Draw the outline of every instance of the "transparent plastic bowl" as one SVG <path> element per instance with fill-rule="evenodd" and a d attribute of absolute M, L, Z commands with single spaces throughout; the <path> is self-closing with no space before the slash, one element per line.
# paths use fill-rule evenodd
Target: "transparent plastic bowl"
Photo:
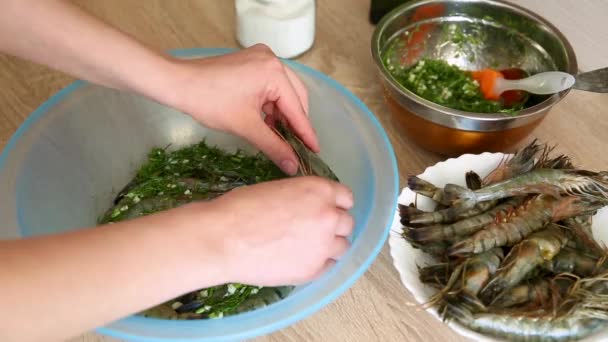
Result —
<path fill-rule="evenodd" d="M 17 131 L 0 156 L 0 197 L 1 239 L 46 234 L 94 225 L 98 217 L 107 209 L 116 193 L 131 179 L 151 148 L 171 144 L 174 149 L 197 142 L 202 138 L 227 149 L 241 148 L 253 150 L 247 143 L 235 137 L 205 128 L 184 114 L 141 97 L 77 81 L 54 96 L 34 112 Z M 394 152 L 381 125 L 364 104 L 338 83 L 318 72 L 295 62 L 286 61 L 301 77 L 309 89 L 311 118 L 318 132 L 322 150 L 321 155 L 342 181 L 353 189 L 357 201 L 352 211 L 356 221 L 352 248 L 334 268 L 316 281 L 297 288 L 286 299 L 261 309 L 217 320 L 172 321 L 130 316 L 98 329 L 100 333 L 127 340 L 144 341 L 216 341 L 245 339 L 269 333 L 287 326 L 312 314 L 335 299 L 352 285 L 367 269 L 376 257 L 388 236 L 398 195 L 398 173 Z M 176 56 L 188 58 L 222 54 L 233 51 L 226 49 L 190 49 L 173 51 Z"/>

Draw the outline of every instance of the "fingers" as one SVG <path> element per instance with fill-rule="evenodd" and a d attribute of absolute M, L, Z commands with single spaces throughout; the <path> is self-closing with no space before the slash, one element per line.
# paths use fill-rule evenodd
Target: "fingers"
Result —
<path fill-rule="evenodd" d="M 283 140 L 262 120 L 257 120 L 254 127 L 250 127 L 245 134 L 245 138 L 248 140 L 286 173 L 289 175 L 293 175 L 298 171 L 297 158 L 292 148 Z"/>
<path fill-rule="evenodd" d="M 330 253 L 330 258 L 334 260 L 338 260 L 347 252 L 350 247 L 350 243 L 346 238 L 342 237 L 336 237 L 332 245 L 331 254 Z"/>
<path fill-rule="evenodd" d="M 332 244 L 330 253 L 329 257 L 325 262 L 323 266 L 319 269 L 313 277 L 314 280 L 319 277 L 331 269 L 342 256 L 347 252 L 350 247 L 350 242 L 346 239 L 342 237 L 336 237 Z"/>
<path fill-rule="evenodd" d="M 352 216 L 345 211 L 341 211 L 338 215 L 337 225 L 335 233 L 338 236 L 343 237 L 347 237 L 351 235 L 354 229 L 354 220 Z"/>
<path fill-rule="evenodd" d="M 306 114 L 293 85 L 285 72 L 282 77 L 278 77 L 277 82 L 277 97 L 275 100 L 275 110 L 277 109 L 281 112 L 295 132 L 308 147 L 315 152 L 319 152 L 320 151 L 318 139 L 312 127 L 310 120 Z"/>
<path fill-rule="evenodd" d="M 325 263 L 321 268 L 313 277 L 313 279 L 315 279 L 319 277 L 332 268 L 336 263 L 336 261 L 332 259 L 328 259 Z"/>
<path fill-rule="evenodd" d="M 301 80 L 288 66 L 284 65 L 284 68 L 288 78 L 299 98 L 302 106 L 306 115 L 309 116 L 309 111 L 308 92 L 307 88 Z"/>
<path fill-rule="evenodd" d="M 337 182 L 331 182 L 334 189 L 335 196 L 336 206 L 341 209 L 348 210 L 352 208 L 354 204 L 354 196 L 352 192 L 349 188 L 342 184 Z"/>

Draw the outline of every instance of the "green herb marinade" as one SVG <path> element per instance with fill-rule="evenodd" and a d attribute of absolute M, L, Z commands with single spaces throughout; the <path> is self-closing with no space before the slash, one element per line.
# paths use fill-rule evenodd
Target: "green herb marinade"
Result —
<path fill-rule="evenodd" d="M 431 59 L 421 59 L 412 66 L 405 68 L 394 67 L 389 69 L 393 77 L 404 87 L 428 101 L 454 109 L 471 112 L 484 113 L 515 113 L 523 108 L 523 103 L 511 108 L 504 108 L 500 102 L 485 99 L 477 82 L 472 78 L 468 72 L 461 69 L 444 61 Z"/>
<path fill-rule="evenodd" d="M 525 103 L 518 103 L 506 109 L 500 101 L 492 101 L 485 98 L 478 83 L 474 80 L 469 72 L 440 59 L 422 58 L 411 64 L 402 60 L 411 53 L 409 45 L 414 32 L 420 28 L 416 25 L 412 31 L 405 31 L 402 35 L 398 35 L 389 41 L 386 48 L 382 54 L 382 61 L 387 70 L 400 85 L 428 101 L 450 108 L 469 112 L 484 113 L 502 113 L 508 115 L 515 115 L 525 107 Z M 479 24 L 472 24 L 464 28 L 457 25 L 444 25 L 441 32 L 457 51 L 455 57 L 467 56 L 468 62 L 474 62 L 479 48 L 487 38 L 485 33 Z M 415 46 L 411 49 L 418 49 L 421 47 Z M 427 44 L 425 39 L 421 44 Z M 419 50 L 414 50 L 414 54 Z"/>
<path fill-rule="evenodd" d="M 249 155 L 240 150 L 230 153 L 201 141 L 200 143 L 189 146 L 170 152 L 165 148 L 155 148 L 151 150 L 145 163 L 141 166 L 133 180 L 119 193 L 113 206 L 98 220 L 100 224 L 109 224 L 142 216 L 169 209 L 194 201 L 211 199 L 237 187 L 286 177 L 286 175 L 267 158 L 261 154 Z M 224 284 L 219 286 L 199 290 L 171 300 L 142 312 L 143 316 L 167 319 L 191 319 L 218 318 L 259 307 L 281 299 L 290 291 L 292 287 L 264 288 L 242 284 Z"/>

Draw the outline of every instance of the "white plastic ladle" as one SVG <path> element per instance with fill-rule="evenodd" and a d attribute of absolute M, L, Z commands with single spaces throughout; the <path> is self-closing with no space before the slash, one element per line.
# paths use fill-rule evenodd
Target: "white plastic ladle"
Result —
<path fill-rule="evenodd" d="M 575 84 L 576 80 L 574 76 L 568 73 L 556 71 L 537 73 L 529 77 L 515 80 L 510 80 L 503 78 L 498 78 L 495 80 L 494 91 L 495 94 L 501 94 L 506 91 L 511 90 L 523 90 L 533 94 L 546 95 L 560 92 L 570 88 Z"/>

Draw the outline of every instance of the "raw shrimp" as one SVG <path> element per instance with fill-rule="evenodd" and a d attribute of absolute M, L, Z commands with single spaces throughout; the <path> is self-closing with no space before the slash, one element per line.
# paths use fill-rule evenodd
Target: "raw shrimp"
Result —
<path fill-rule="evenodd" d="M 449 223 L 479 215 L 495 207 L 498 201 L 488 201 L 484 202 L 480 202 L 472 208 L 464 211 L 457 207 L 451 207 L 431 212 L 426 212 L 413 210 L 409 210 L 401 212 L 401 223 L 405 225 L 417 226 L 421 226 L 434 224 Z"/>
<path fill-rule="evenodd" d="M 558 311 L 551 313 L 541 311 L 533 312 L 489 313 L 479 313 L 473 312 L 467 303 L 450 304 L 447 319 L 453 319 L 473 330 L 493 336 L 507 339 L 511 341 L 536 342 L 570 341 L 580 339 L 589 335 L 604 327 L 608 318 L 608 306 L 606 302 L 606 295 L 608 288 L 608 274 L 604 273 L 594 278 L 581 279 L 572 284 L 566 299 L 561 303 Z"/>
<path fill-rule="evenodd" d="M 414 192 L 421 195 L 429 198 L 436 202 L 441 202 L 443 198 L 443 189 L 436 186 L 432 183 L 425 180 L 417 176 L 409 176 L 407 182 L 408 188 Z M 478 174 L 473 171 L 470 171 L 465 174 L 465 180 L 467 185 L 469 189 L 474 190 L 481 188 L 481 179 Z"/>
<path fill-rule="evenodd" d="M 476 303 L 477 306 L 483 307 L 482 303 L 478 301 L 476 297 L 480 290 L 487 282 L 496 271 L 503 257 L 503 251 L 499 248 L 495 248 L 467 259 L 458 265 L 451 274 L 445 286 L 436 294 L 430 299 L 429 304 L 440 303 L 440 312 L 445 305 L 444 300 L 456 300 L 454 299 L 465 300 L 471 304 Z"/>
<path fill-rule="evenodd" d="M 442 258 L 446 255 L 447 251 L 451 243 L 442 241 L 424 244 L 417 243 L 410 240 L 408 240 L 413 247 L 433 256 L 437 257 Z M 407 239 L 406 235 L 401 235 L 403 236 Z"/>
<path fill-rule="evenodd" d="M 512 246 L 519 242 L 532 233 L 543 228 L 548 224 L 552 222 L 556 222 L 572 216 L 580 215 L 593 210 L 597 210 L 601 204 L 591 202 L 575 197 L 562 197 L 558 199 L 550 196 L 542 195 L 532 197 L 532 198 L 516 208 L 514 212 L 502 222 L 491 224 L 471 236 L 452 245 L 448 250 L 448 255 L 453 256 L 471 253 L 479 253 L 495 247 L 504 246 Z"/>
<path fill-rule="evenodd" d="M 608 269 L 608 260 L 605 256 L 598 258 L 586 255 L 579 251 L 568 247 L 563 249 L 551 260 L 543 263 L 542 267 L 547 270 L 555 274 L 568 273 L 583 277 L 588 277 Z"/>
<path fill-rule="evenodd" d="M 437 187 L 431 183 L 416 176 L 409 176 L 408 179 L 408 188 L 416 193 L 427 197 L 431 199 L 436 202 L 441 202 L 443 197 L 443 189 Z"/>
<path fill-rule="evenodd" d="M 454 262 L 446 262 L 442 263 L 439 263 L 422 267 L 418 267 L 420 281 L 424 283 L 431 284 L 442 287 L 446 285 L 449 278 L 453 271 L 457 267 L 458 263 Z"/>
<path fill-rule="evenodd" d="M 297 175 L 313 175 L 330 179 L 339 182 L 338 178 L 329 166 L 315 153 L 310 150 L 287 126 L 282 120 L 277 120 L 275 123 L 275 130 L 279 136 L 287 142 L 294 150 L 298 158 L 299 164 L 299 169 Z"/>
<path fill-rule="evenodd" d="M 533 169 L 535 165 L 534 157 L 541 150 L 541 146 L 537 143 L 537 139 L 534 139 L 531 143 L 521 150 L 514 153 L 513 157 L 500 163 L 498 167 L 492 171 L 484 178 L 483 183 L 486 184 L 491 184 L 511 178 L 517 175 L 525 173 Z"/>
<path fill-rule="evenodd" d="M 479 215 L 464 219 L 450 224 L 429 226 L 418 228 L 410 228 L 404 231 L 407 238 L 415 242 L 424 243 L 442 241 L 453 241 L 458 237 L 472 234 L 478 231 L 484 227 L 494 222 L 499 218 L 505 216 L 523 202 L 523 198 L 513 198 Z"/>
<path fill-rule="evenodd" d="M 562 298 L 574 282 L 574 280 L 569 278 L 563 277 L 564 278 L 548 279 L 542 278 L 532 282 L 524 282 L 506 291 L 502 296 L 495 298 L 492 302 L 491 307 L 502 308 L 507 308 L 524 304 L 527 308 L 542 307 L 546 308 L 549 303 L 552 304 L 552 309 L 555 309 Z"/>
<path fill-rule="evenodd" d="M 576 242 L 577 248 L 587 251 L 599 257 L 607 254 L 608 250 L 597 241 L 594 239 L 592 231 L 592 215 L 583 215 L 565 219 L 563 222 L 565 226 L 571 230 L 574 236 L 574 241 Z"/>
<path fill-rule="evenodd" d="M 478 203 L 486 201 L 500 199 L 513 196 L 519 196 L 529 194 L 546 194 L 557 198 L 561 195 L 568 195 L 600 201 L 608 204 L 608 172 L 594 172 L 582 170 L 546 169 L 537 169 L 507 180 L 487 186 L 475 191 L 453 184 L 447 184 L 444 188 L 443 204 L 454 206 L 463 211 L 473 207 Z"/>
<path fill-rule="evenodd" d="M 478 215 L 496 206 L 499 201 L 488 201 L 480 203 L 468 210 L 464 211 L 457 208 L 446 208 L 430 212 L 426 212 L 409 208 L 405 210 L 400 211 L 401 223 L 404 225 L 410 225 L 414 227 L 426 225 L 453 222 Z M 412 176 L 408 178 L 408 188 L 417 193 L 430 198 L 440 203 L 443 197 L 443 189 L 438 188 L 429 182 L 423 180 L 416 176 Z M 465 176 L 467 184 L 476 188 L 482 184 L 477 184 L 479 176 L 470 170 Z"/>
<path fill-rule="evenodd" d="M 457 318 L 459 322 L 473 330 L 490 335 L 518 342 L 552 342 L 571 341 L 585 337 L 595 332 L 604 326 L 606 320 L 595 318 L 590 318 L 586 317 L 581 314 L 571 315 L 563 315 L 556 318 L 548 315 L 535 317 L 526 315 L 508 315 L 488 313 L 469 314 Z"/>
<path fill-rule="evenodd" d="M 474 207 L 464 211 L 457 207 L 451 207 L 431 212 L 425 212 L 409 208 L 405 210 L 400 211 L 401 224 L 415 227 L 432 224 L 449 223 L 479 215 L 491 209 L 497 205 L 497 200 L 483 202 L 477 203 Z M 423 180 L 415 176 L 408 177 L 408 187 L 413 191 L 431 198 L 441 204 L 443 197 L 443 189 L 438 188 L 429 182 Z M 472 171 L 468 171 L 465 176 L 467 187 L 471 190 L 476 190 L 480 189 L 482 185 L 482 181 L 478 174 Z"/>
<path fill-rule="evenodd" d="M 483 289 L 480 294 L 481 299 L 485 302 L 491 304 L 504 295 L 506 291 L 518 284 L 533 270 L 544 262 L 549 261 L 558 254 L 569 238 L 567 234 L 560 228 L 556 226 L 550 226 L 550 227 L 532 234 L 523 241 L 513 247 L 505 258 L 498 271 Z"/>

